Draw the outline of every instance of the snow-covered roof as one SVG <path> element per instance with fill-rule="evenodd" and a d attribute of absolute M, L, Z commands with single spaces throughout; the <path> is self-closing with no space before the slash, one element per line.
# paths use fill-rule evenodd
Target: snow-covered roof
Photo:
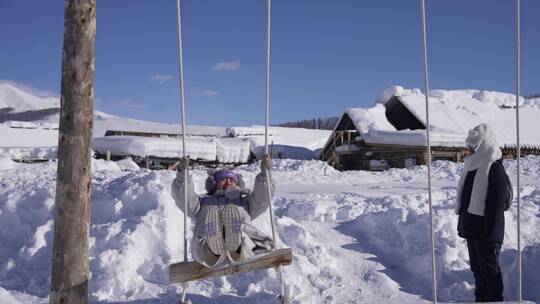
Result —
<path fill-rule="evenodd" d="M 167 158 L 178 158 L 183 156 L 182 141 L 176 138 L 162 138 L 131 136 L 108 136 L 94 138 L 92 148 L 97 152 L 104 154 L 109 150 L 113 155 L 126 156 L 135 156 L 144 157 L 149 156 Z M 250 152 L 249 142 L 243 139 L 229 138 L 206 138 L 202 137 L 196 138 L 192 137 L 186 138 L 186 153 L 190 158 L 209 161 L 217 161 L 221 163 L 244 163 L 249 160 Z"/>
<path fill-rule="evenodd" d="M 3 124 L 11 128 L 35 129 L 41 128 L 42 129 L 58 130 L 60 124 L 56 123 L 41 122 L 21 121 L 7 121 Z"/>
<path fill-rule="evenodd" d="M 269 127 L 269 131 L 268 143 L 273 157 L 301 159 L 312 159 L 316 157 L 316 151 L 323 148 L 326 142 L 331 134 L 331 130 L 319 130 L 300 128 L 278 127 Z M 252 152 L 258 157 L 264 152 L 265 137 L 264 136 L 264 126 L 251 126 L 247 127 L 231 127 L 227 128 L 228 135 L 249 140 Z"/>
<path fill-rule="evenodd" d="M 260 126 L 254 125 L 256 126 L 236 126 L 228 127 L 226 130 L 227 134 L 233 137 L 239 137 L 260 136 L 264 136 L 265 134 L 265 128 L 264 126 Z M 279 131 L 277 127 L 269 127 L 268 130 L 269 136 L 279 136 Z"/>
<path fill-rule="evenodd" d="M 323 147 L 331 133 L 331 130 L 319 130 L 300 128 L 278 127 L 269 127 L 269 133 L 268 144 L 302 147 L 312 150 L 315 150 Z M 228 128 L 229 134 L 249 139 L 253 148 L 257 147 L 264 146 L 264 126 L 251 126 L 249 127 L 232 127 Z M 247 134 L 245 135 L 238 135 L 240 134 Z"/>
<path fill-rule="evenodd" d="M 216 144 L 217 152 L 217 160 L 221 163 L 244 163 L 248 161 L 250 157 L 250 144 L 248 140 L 235 138 L 219 138 L 215 140 Z"/>
<path fill-rule="evenodd" d="M 285 145 L 274 144 L 269 146 L 268 154 L 273 158 L 282 159 L 298 159 L 309 160 L 317 158 L 319 153 L 320 153 L 320 149 L 312 150 L 304 147 Z M 264 146 L 258 146 L 252 151 L 259 159 L 264 153 Z"/>
<path fill-rule="evenodd" d="M 264 132 L 260 135 L 255 135 L 239 137 L 186 137 L 187 154 L 192 158 L 212 161 L 216 160 L 221 163 L 238 163 L 247 162 L 252 151 L 256 156 L 262 153 L 264 145 Z M 165 137 L 161 138 L 132 136 L 107 136 L 105 137 L 95 137 L 93 143 L 93 150 L 103 154 L 108 150 L 115 155 L 131 155 L 143 157 L 147 155 L 156 157 L 175 158 L 182 156 L 181 139 Z M 269 136 L 269 144 L 274 157 L 311 159 L 315 157 L 315 150 L 321 149 L 332 131 L 326 130 L 316 130 L 297 128 L 271 127 L 273 136 Z M 259 129 L 264 127 L 253 126 L 248 128 L 240 127 L 234 127 L 241 129 Z"/>
<path fill-rule="evenodd" d="M 515 146 L 516 142 L 516 109 L 506 108 L 512 106 L 512 98 L 515 105 L 515 98 L 512 94 L 489 91 L 473 90 L 432 90 L 430 94 L 430 133 L 432 145 L 449 146 L 463 146 L 468 131 L 480 123 L 487 123 L 494 127 L 500 146 Z M 411 145 L 426 145 L 426 130 L 397 130 L 386 118 L 384 104 L 394 96 L 398 97 L 401 102 L 422 124 L 426 125 L 425 96 L 417 89 L 410 90 L 397 86 L 385 90 L 374 106 L 370 108 L 351 108 L 346 111 L 363 138 L 368 143 L 377 143 Z M 540 128 L 540 104 L 533 100 L 520 99 L 520 141 L 523 146 L 540 146 L 540 137 L 537 133 Z"/>
<path fill-rule="evenodd" d="M 181 124 L 160 123 L 119 117 L 104 117 L 100 116 L 95 116 L 93 133 L 95 138 L 96 137 L 104 136 L 107 131 L 138 132 L 143 133 L 166 134 L 181 134 Z M 186 125 L 186 135 L 222 137 L 227 135 L 225 127 L 201 125 Z"/>

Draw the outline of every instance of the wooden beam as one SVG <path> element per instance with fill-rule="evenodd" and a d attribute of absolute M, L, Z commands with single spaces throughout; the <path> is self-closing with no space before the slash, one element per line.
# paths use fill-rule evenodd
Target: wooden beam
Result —
<path fill-rule="evenodd" d="M 260 269 L 273 268 L 281 266 L 291 265 L 293 256 L 291 248 L 284 248 L 272 251 L 268 253 L 259 255 L 237 263 L 218 267 L 216 268 L 208 268 L 194 261 L 190 262 L 183 262 L 171 265 L 169 268 L 170 282 L 173 283 L 183 283 L 191 281 L 200 280 L 212 277 L 231 275 L 249 272 Z"/>

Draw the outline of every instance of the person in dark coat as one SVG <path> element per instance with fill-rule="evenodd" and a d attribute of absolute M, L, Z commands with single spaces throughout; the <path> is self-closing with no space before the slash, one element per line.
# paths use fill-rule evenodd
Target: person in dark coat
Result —
<path fill-rule="evenodd" d="M 475 296 L 476 302 L 488 302 L 503 301 L 503 281 L 498 259 L 504 237 L 505 220 L 504 213 L 507 203 L 511 197 L 508 192 L 509 186 L 509 181 L 502 163 L 502 154 L 492 129 L 488 124 L 481 124 L 469 131 L 466 143 L 472 154 L 464 158 L 464 168 L 459 182 L 455 210 L 459 214 L 458 225 L 458 232 L 459 236 L 466 239 L 471 269 L 475 279 Z"/>

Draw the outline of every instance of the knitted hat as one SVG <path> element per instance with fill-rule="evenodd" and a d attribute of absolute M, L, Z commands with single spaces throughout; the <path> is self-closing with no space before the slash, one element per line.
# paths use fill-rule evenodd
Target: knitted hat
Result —
<path fill-rule="evenodd" d="M 242 178 L 242 174 L 235 173 L 231 170 L 222 169 L 217 171 L 213 170 L 207 170 L 208 176 L 205 182 L 205 188 L 208 194 L 210 195 L 214 194 L 217 189 L 217 183 L 216 179 L 218 172 L 224 171 L 228 171 L 232 173 L 235 177 L 229 176 L 224 176 L 231 178 L 236 181 L 237 186 L 240 188 L 244 188 L 245 184 Z"/>
<path fill-rule="evenodd" d="M 236 174 L 231 170 L 226 169 L 222 169 L 217 171 L 213 174 L 213 176 L 216 183 L 217 183 L 226 178 L 227 178 L 234 180 L 236 184 L 238 180 L 238 179 Z"/>

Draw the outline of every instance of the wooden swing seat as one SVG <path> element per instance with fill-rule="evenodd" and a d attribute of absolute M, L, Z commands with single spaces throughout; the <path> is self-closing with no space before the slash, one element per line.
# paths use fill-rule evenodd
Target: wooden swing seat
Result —
<path fill-rule="evenodd" d="M 206 267 L 195 261 L 172 264 L 169 268 L 170 283 L 184 283 L 186 282 L 200 280 L 212 277 L 232 275 L 249 272 L 260 269 L 271 268 L 282 266 L 291 265 L 293 256 L 291 248 L 285 248 L 281 249 L 277 249 L 266 253 L 259 254 L 245 260 L 211 268 Z"/>

